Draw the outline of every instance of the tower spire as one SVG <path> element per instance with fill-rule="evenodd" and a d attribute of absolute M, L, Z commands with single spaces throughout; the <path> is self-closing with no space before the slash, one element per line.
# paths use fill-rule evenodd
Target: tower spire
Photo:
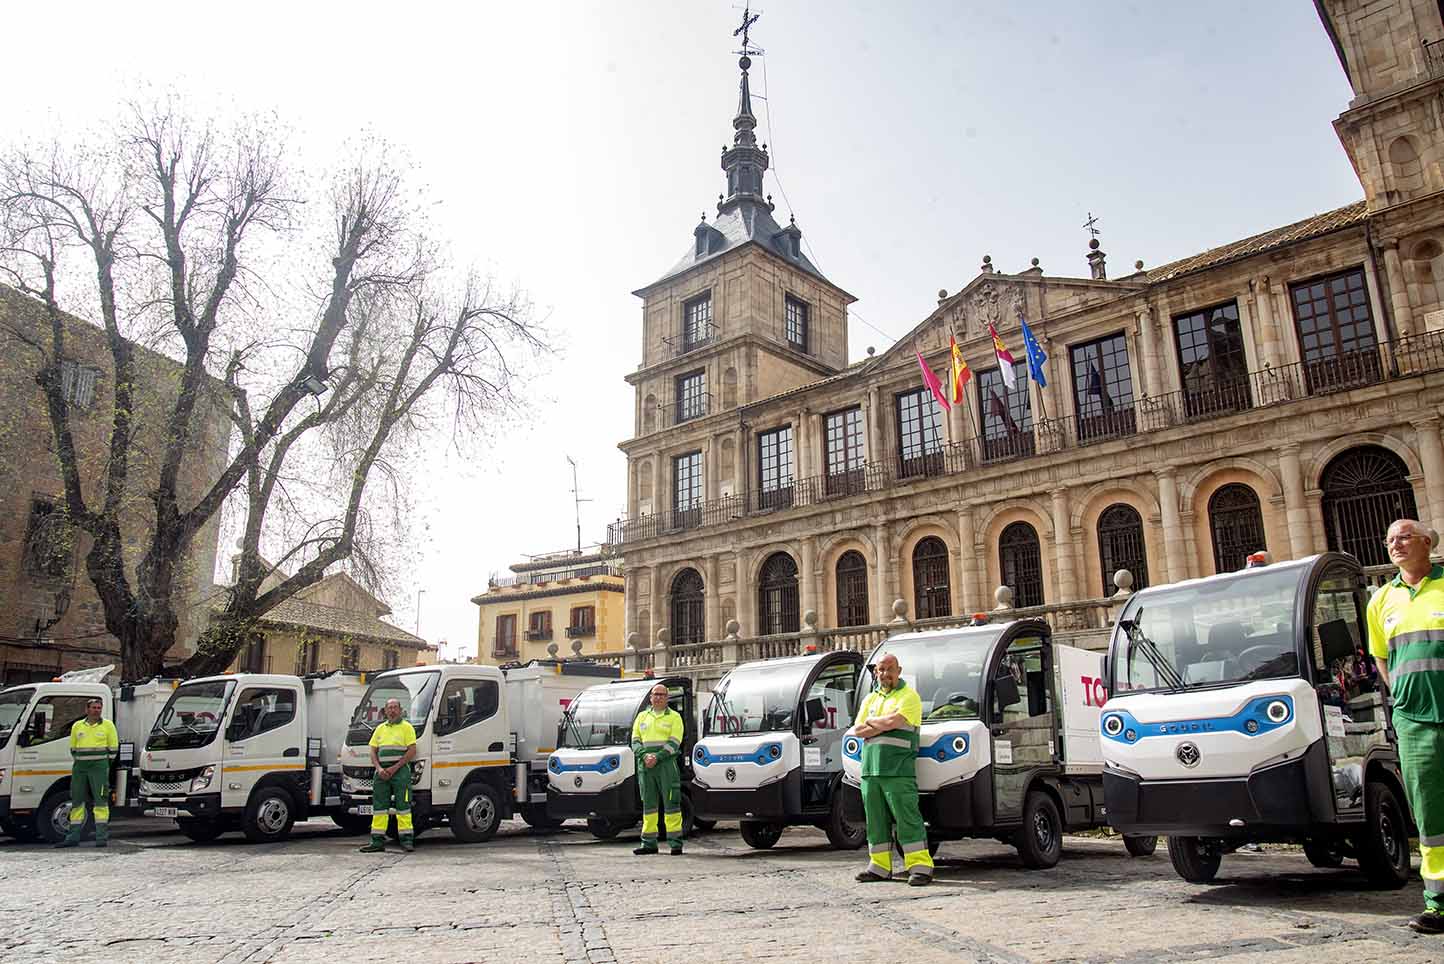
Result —
<path fill-rule="evenodd" d="M 762 50 L 750 43 L 750 30 L 761 14 L 750 12 L 750 6 L 744 10 L 742 23 L 733 33 L 742 37 L 742 47 L 738 63 L 741 73 L 737 114 L 733 120 L 734 133 L 732 147 L 723 151 L 720 165 L 727 176 L 727 192 L 718 205 L 719 214 L 747 203 L 765 204 L 770 212 L 773 206 L 763 195 L 763 175 L 768 166 L 769 161 L 766 149 L 758 147 L 755 132 L 757 121 L 752 109 L 748 70 L 752 64 L 751 54 L 762 55 Z"/>

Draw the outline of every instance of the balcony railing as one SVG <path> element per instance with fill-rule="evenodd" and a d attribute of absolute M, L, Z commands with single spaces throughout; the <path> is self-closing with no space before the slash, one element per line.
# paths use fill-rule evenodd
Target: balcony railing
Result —
<path fill-rule="evenodd" d="M 550 571 L 546 570 L 520 573 L 515 575 L 505 576 L 491 575 L 488 580 L 489 589 L 509 588 L 518 586 L 537 585 L 601 576 L 621 576 L 621 571 L 617 566 L 608 564 L 597 564 L 576 568 Z"/>
<path fill-rule="evenodd" d="M 711 393 L 704 392 L 685 401 L 681 401 L 671 404 L 658 404 L 659 428 L 666 428 L 704 417 L 717 410 Z"/>
<path fill-rule="evenodd" d="M 1025 459 L 1205 422 L 1302 400 L 1444 370 L 1444 332 L 1428 332 L 1322 358 L 1225 377 L 1192 380 L 1183 391 L 1103 405 L 1090 398 L 1091 413 L 1036 419 L 1034 426 L 943 445 L 913 456 L 861 463 L 841 472 L 794 480 L 789 485 L 751 491 L 631 520 L 623 518 L 609 527 L 608 544 L 617 546 L 681 530 L 725 524 L 747 516 L 809 506 L 889 489 L 900 482 L 955 475 L 973 467 Z"/>
<path fill-rule="evenodd" d="M 596 626 L 593 624 L 582 624 L 580 625 L 570 625 L 566 627 L 565 632 L 567 638 L 587 638 L 596 636 Z"/>
<path fill-rule="evenodd" d="M 683 355 L 716 342 L 720 337 L 720 328 L 708 323 L 700 326 L 683 326 L 675 336 L 663 336 L 662 340 L 676 356 Z"/>
<path fill-rule="evenodd" d="M 551 628 L 545 629 L 530 629 L 525 632 L 525 639 L 532 642 L 552 640 L 553 634 Z"/>
<path fill-rule="evenodd" d="M 492 654 L 493 658 L 514 658 L 518 656 L 518 652 L 514 640 L 498 641 L 493 647 Z"/>

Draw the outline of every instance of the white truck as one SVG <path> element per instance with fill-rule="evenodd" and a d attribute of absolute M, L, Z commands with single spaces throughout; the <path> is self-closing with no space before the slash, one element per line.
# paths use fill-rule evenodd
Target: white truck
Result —
<path fill-rule="evenodd" d="M 121 749 L 112 771 L 112 818 L 137 811 L 136 748 L 141 746 L 175 685 L 175 681 L 159 679 L 112 688 L 101 681 L 113 667 L 70 672 L 54 681 L 15 686 L 0 692 L 0 831 L 21 841 L 59 841 L 68 831 L 71 763 L 69 735 L 72 724 L 86 715 L 86 704 L 98 697 L 103 703 L 102 715 L 116 724 Z"/>
<path fill-rule="evenodd" d="M 398 698 L 417 735 L 417 755 L 413 764 L 413 814 L 415 833 L 446 823 L 457 838 L 471 843 L 490 839 L 501 821 L 518 813 L 533 827 L 557 826 L 546 809 L 547 756 L 554 750 L 558 725 L 568 704 L 587 686 L 619 675 L 618 668 L 585 660 L 539 660 L 506 669 L 480 665 L 444 665 L 391 671 L 375 676 L 353 716 L 341 756 L 343 808 L 352 820 L 368 826 L 372 817 L 372 766 L 368 743 L 389 699 Z"/>
<path fill-rule="evenodd" d="M 1060 859 L 1064 831 L 1100 827 L 1104 817 L 1101 752 L 1097 728 L 1101 703 L 1102 654 L 1055 643 L 1046 621 L 1031 619 L 982 626 L 898 634 L 883 641 L 868 658 L 860 689 L 871 689 L 870 669 L 889 653 L 898 659 L 903 680 L 917 691 L 923 706 L 916 774 L 921 808 L 933 850 L 941 840 L 991 836 L 1016 848 L 1026 868 L 1050 868 Z M 844 793 L 849 820 L 862 821 L 860 775 L 863 740 L 849 730 L 842 747 L 845 759 Z M 1128 853 L 1141 856 L 1153 853 L 1157 838 L 1125 836 Z"/>
<path fill-rule="evenodd" d="M 1165 834 L 1176 873 L 1189 882 L 1204 883 L 1216 877 L 1222 857 L 1248 842 L 1298 841 L 1314 866 L 1337 867 L 1349 856 L 1376 884 L 1398 888 L 1410 879 L 1409 819 L 1393 735 L 1382 700 L 1370 695 L 1348 704 L 1332 672 L 1340 661 L 1354 657 L 1365 641 L 1367 594 L 1360 562 L 1345 553 L 1326 554 L 1141 590 L 1124 607 L 1113 632 L 1107 664 L 1109 693 L 1100 721 L 1105 763 L 1103 779 L 1110 824 L 1127 833 Z"/>
<path fill-rule="evenodd" d="M 364 691 L 364 674 L 339 671 L 302 678 L 290 675 L 241 673 L 206 677 L 182 682 L 171 692 L 145 742 L 139 765 L 139 806 L 144 815 L 175 819 L 182 833 L 196 841 L 208 841 L 237 828 L 252 842 L 274 842 L 288 837 L 295 822 L 317 814 L 331 815 L 341 826 L 353 829 L 341 807 L 339 754 L 351 713 Z"/>
<path fill-rule="evenodd" d="M 865 840 L 865 824 L 846 818 L 842 792 L 844 732 L 852 726 L 862 654 L 843 651 L 748 663 L 734 668 L 719 684 L 703 717 L 702 735 L 692 753 L 693 781 L 691 800 L 696 817 L 712 820 L 739 820 L 743 840 L 754 849 L 767 849 L 776 844 L 786 826 L 813 825 L 823 829 L 835 849 L 857 849 Z"/>

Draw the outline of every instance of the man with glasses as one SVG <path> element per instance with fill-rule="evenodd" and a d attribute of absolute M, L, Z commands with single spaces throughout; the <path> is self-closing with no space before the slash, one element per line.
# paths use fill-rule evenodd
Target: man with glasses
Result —
<path fill-rule="evenodd" d="M 916 777 L 916 761 L 923 707 L 917 691 L 900 678 L 900 665 L 895 655 L 887 654 L 872 668 L 878 685 L 862 704 L 852 734 L 864 740 L 861 761 L 861 785 L 869 850 L 869 866 L 854 877 L 861 883 L 890 880 L 893 871 L 892 848 L 894 833 L 911 886 L 930 885 L 935 869 L 929 848 L 925 824 L 920 814 Z"/>
<path fill-rule="evenodd" d="M 637 855 L 658 853 L 659 808 L 665 812 L 665 824 L 670 855 L 680 855 L 683 851 L 683 827 L 679 757 L 684 738 L 684 722 L 680 714 L 669 707 L 669 693 L 666 684 L 658 683 L 650 690 L 648 707 L 643 709 L 634 722 L 632 732 L 632 748 L 636 758 L 636 769 L 643 809 L 641 845 L 633 851 Z"/>
<path fill-rule="evenodd" d="M 1432 563 L 1433 532 L 1416 520 L 1400 519 L 1391 524 L 1384 542 L 1391 560 L 1398 568 L 1397 576 L 1374 593 L 1367 610 L 1369 649 L 1392 696 L 1392 716 L 1407 799 L 1419 832 L 1425 910 L 1409 922 L 1414 931 L 1433 934 L 1444 934 L 1444 567 Z"/>

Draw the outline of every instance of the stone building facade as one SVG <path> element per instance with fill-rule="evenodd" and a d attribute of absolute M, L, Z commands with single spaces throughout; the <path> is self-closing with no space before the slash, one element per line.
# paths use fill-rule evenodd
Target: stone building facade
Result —
<path fill-rule="evenodd" d="M 610 528 L 609 543 L 625 557 L 628 627 L 649 643 L 664 626 L 674 643 L 719 639 L 733 618 L 744 636 L 797 630 L 800 615 L 812 609 L 821 628 L 885 622 L 899 598 L 919 617 L 991 608 L 995 587 L 1009 585 L 1019 606 L 1070 602 L 1109 594 L 1116 570 L 1129 569 L 1139 586 L 1237 569 L 1250 551 L 1266 549 L 1279 559 L 1342 548 L 1370 563 L 1386 561 L 1381 541 L 1388 520 L 1403 514 L 1444 521 L 1444 452 L 1439 419 L 1444 358 L 1444 130 L 1440 130 L 1444 63 L 1429 42 L 1444 35 L 1439 4 L 1422 0 L 1319 0 L 1318 11 L 1356 94 L 1334 126 L 1364 185 L 1364 200 L 1169 264 L 1113 276 L 1095 239 L 1077 276 L 1048 274 L 1039 264 L 1006 273 L 985 257 L 979 273 L 889 350 L 849 365 L 843 359 L 849 297 L 802 256 L 795 224 L 779 229 L 761 189 L 767 154 L 754 143 L 745 57 L 733 148 L 721 156 L 729 191 L 679 264 L 637 293 L 643 300 L 643 365 L 626 378 L 638 395 L 634 436 L 620 445 L 628 460 L 628 516 Z M 943 412 L 922 384 L 915 348 L 946 383 L 953 337 L 972 372 L 963 403 Z M 1025 320 L 1046 356 L 1044 384 L 1030 376 L 1020 329 Z M 989 324 L 1016 360 L 1012 386 L 999 368 Z"/>
<path fill-rule="evenodd" d="M 490 577 L 487 590 L 471 599 L 478 608 L 478 649 L 475 662 L 491 666 L 561 655 L 589 656 L 623 651 L 625 620 L 622 577 L 617 563 L 597 551 L 548 553 L 510 566 L 511 575 Z"/>
<path fill-rule="evenodd" d="M 84 568 L 91 538 L 64 523 L 64 504 L 58 457 L 44 397 L 34 377 L 42 363 L 39 345 L 49 344 L 50 324 L 39 303 L 0 285 L 0 686 L 50 677 L 60 672 L 118 661 L 118 641 L 106 631 L 102 605 Z M 113 362 L 102 330 L 79 318 L 68 318 L 65 328 L 66 355 L 62 371 L 83 488 L 92 505 L 98 504 L 110 442 L 113 398 Z M 130 474 L 121 509 L 127 561 L 133 571 L 146 547 L 142 536 L 153 528 L 154 504 L 147 495 L 159 474 L 156 460 L 182 368 L 174 361 L 137 346 L 134 354 L 139 390 L 134 393 L 136 436 L 130 448 Z M 187 656 L 207 619 L 206 593 L 213 584 L 219 517 L 201 529 L 178 575 L 178 632 L 171 660 Z M 231 425 L 218 395 L 202 399 L 193 422 L 195 451 L 184 460 L 179 486 L 181 500 L 198 500 L 225 465 Z"/>

